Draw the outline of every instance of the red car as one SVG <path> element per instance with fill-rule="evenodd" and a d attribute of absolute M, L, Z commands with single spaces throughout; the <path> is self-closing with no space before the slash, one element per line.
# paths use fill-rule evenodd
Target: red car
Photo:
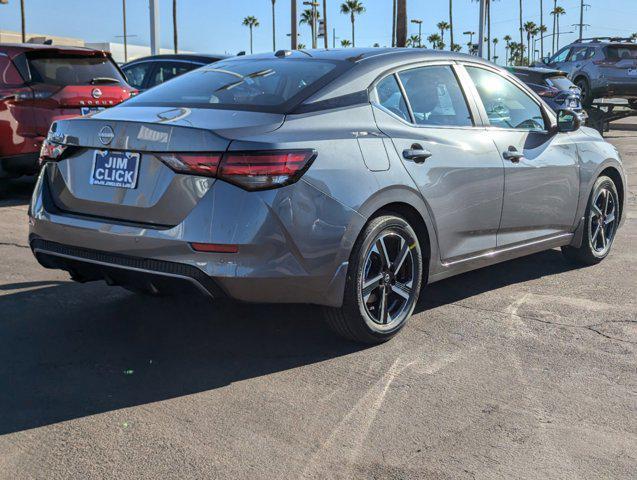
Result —
<path fill-rule="evenodd" d="M 108 52 L 78 47 L 66 47 L 35 44 L 0 44 L 0 179 L 36 173 L 38 168 L 38 157 L 42 141 L 47 134 L 50 125 L 55 120 L 84 115 L 119 104 L 138 92 L 127 84 L 125 77 Z"/>

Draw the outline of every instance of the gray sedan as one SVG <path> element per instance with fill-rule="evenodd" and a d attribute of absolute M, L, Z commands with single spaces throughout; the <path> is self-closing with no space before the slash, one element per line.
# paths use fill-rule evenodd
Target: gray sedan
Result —
<path fill-rule="evenodd" d="M 103 280 L 141 293 L 175 294 L 192 289 L 209 296 L 251 302 L 313 303 L 324 306 L 327 321 L 338 333 L 356 341 L 374 343 L 389 339 L 405 325 L 426 285 L 465 271 L 560 246 L 567 260 L 585 265 L 596 263 L 608 255 L 624 211 L 626 181 L 619 153 L 593 130 L 581 126 L 575 113 L 565 110 L 554 113 L 530 89 L 506 71 L 476 57 L 439 51 L 376 48 L 321 51 L 288 51 L 228 59 L 180 76 L 112 109 L 88 117 L 54 122 L 42 150 L 42 169 L 30 207 L 30 246 L 42 266 L 67 270 L 76 281 Z"/>

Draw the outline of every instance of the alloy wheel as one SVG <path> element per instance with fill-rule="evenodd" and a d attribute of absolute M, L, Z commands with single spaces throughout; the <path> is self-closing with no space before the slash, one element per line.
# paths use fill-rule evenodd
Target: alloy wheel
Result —
<path fill-rule="evenodd" d="M 601 188 L 596 193 L 591 207 L 588 225 L 589 241 L 592 249 L 596 256 L 602 256 L 606 254 L 612 243 L 616 229 L 617 219 L 617 200 L 609 188 Z"/>
<path fill-rule="evenodd" d="M 393 230 L 382 232 L 370 246 L 366 254 L 363 266 L 363 277 L 360 285 L 359 292 L 367 314 L 372 323 L 372 327 L 381 330 L 390 330 L 405 319 L 410 312 L 416 293 L 414 287 L 416 271 L 412 250 L 414 242 L 401 232 Z"/>

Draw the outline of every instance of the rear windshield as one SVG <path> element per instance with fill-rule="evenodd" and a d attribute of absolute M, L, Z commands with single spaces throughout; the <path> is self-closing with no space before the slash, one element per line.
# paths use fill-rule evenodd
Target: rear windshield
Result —
<path fill-rule="evenodd" d="M 127 102 L 124 106 L 166 106 L 252 110 L 270 112 L 283 112 L 299 103 L 320 88 L 346 68 L 349 62 L 306 59 L 251 59 L 222 61 L 203 67 L 162 84 Z"/>
<path fill-rule="evenodd" d="M 40 55 L 27 58 L 32 81 L 36 82 L 62 86 L 116 83 L 126 83 L 114 64 L 109 58 L 103 57 L 77 56 L 68 55 L 44 56 Z"/>
<path fill-rule="evenodd" d="M 616 46 L 610 46 L 606 48 L 606 53 L 607 59 L 617 60 L 626 59 L 637 59 L 637 45 L 618 45 Z"/>
<path fill-rule="evenodd" d="M 554 87 L 560 90 L 568 90 L 575 85 L 565 76 L 554 76 L 546 79 L 546 83 L 550 86 Z"/>

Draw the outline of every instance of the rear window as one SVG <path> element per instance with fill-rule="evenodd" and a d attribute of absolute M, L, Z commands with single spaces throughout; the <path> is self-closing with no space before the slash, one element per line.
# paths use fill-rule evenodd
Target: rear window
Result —
<path fill-rule="evenodd" d="M 284 112 L 312 94 L 350 65 L 350 62 L 306 59 L 248 59 L 242 60 L 223 61 L 203 67 L 162 84 L 127 102 L 124 106 L 166 106 L 252 110 L 270 112 Z"/>
<path fill-rule="evenodd" d="M 0 55 L 0 87 L 16 87 L 21 85 L 24 83 L 18 71 L 8 57 Z"/>
<path fill-rule="evenodd" d="M 610 46 L 606 48 L 606 55 L 607 59 L 615 60 L 628 59 L 637 59 L 637 45 L 619 45 L 617 46 Z"/>
<path fill-rule="evenodd" d="M 568 90 L 575 85 L 565 76 L 554 76 L 546 79 L 546 83 L 550 86 L 554 87 L 560 90 Z"/>
<path fill-rule="evenodd" d="M 43 56 L 39 54 L 28 58 L 28 63 L 32 80 L 34 82 L 63 86 L 70 85 L 85 85 L 99 83 L 126 83 L 114 64 L 109 58 L 103 57 L 75 56 Z"/>

